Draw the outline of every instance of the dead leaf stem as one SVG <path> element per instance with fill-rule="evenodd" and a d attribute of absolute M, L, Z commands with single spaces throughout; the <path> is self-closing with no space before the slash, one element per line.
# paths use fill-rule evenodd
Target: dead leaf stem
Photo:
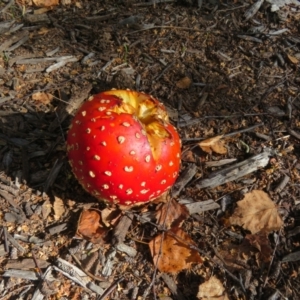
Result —
<path fill-rule="evenodd" d="M 272 254 L 270 263 L 268 269 L 267 275 L 263 285 L 263 287 L 265 287 L 268 281 L 270 272 L 273 262 L 277 248 L 277 247 L 279 243 L 279 237 L 281 236 L 282 232 L 282 227 L 279 231 L 279 233 L 276 240 L 274 249 Z"/>

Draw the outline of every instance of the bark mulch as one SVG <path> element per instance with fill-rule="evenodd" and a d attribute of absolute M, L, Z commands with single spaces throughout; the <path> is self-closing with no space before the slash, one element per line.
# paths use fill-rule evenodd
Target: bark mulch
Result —
<path fill-rule="evenodd" d="M 199 299 L 199 286 L 215 275 L 224 287 L 224 293 L 209 299 L 300 299 L 300 183 L 300 72 L 300 6 L 291 4 L 274 11 L 267 1 L 207 1 L 116 1 L 76 0 L 48 1 L 54 5 L 39 7 L 41 1 L 3 0 L 0 4 L 0 275 L 0 299 Z M 154 203 L 142 208 L 123 213 L 118 225 L 111 230 L 107 240 L 93 243 L 75 236 L 80 213 L 85 209 L 104 209 L 105 205 L 86 193 L 73 176 L 66 155 L 65 139 L 69 124 L 77 109 L 90 95 L 113 88 L 141 90 L 156 97 L 166 105 L 173 124 L 177 127 L 182 139 L 182 164 L 180 176 L 171 193 L 172 198 L 185 205 L 195 205 L 181 227 L 195 242 L 188 247 L 199 252 L 204 262 L 175 274 L 160 272 L 153 260 L 147 243 L 164 230 L 152 218 L 159 204 Z M 274 204 L 283 222 L 281 228 L 255 238 L 244 226 L 234 226 L 229 222 L 240 199 L 255 190 L 265 191 Z M 226 151 L 215 150 L 207 151 L 199 146 L 200 141 L 222 135 Z"/>

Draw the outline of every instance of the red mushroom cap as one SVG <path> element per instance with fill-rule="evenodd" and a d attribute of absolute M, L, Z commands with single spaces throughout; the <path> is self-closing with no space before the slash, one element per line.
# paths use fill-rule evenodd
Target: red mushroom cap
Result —
<path fill-rule="evenodd" d="M 177 131 L 169 122 L 167 113 L 163 104 L 151 96 L 138 92 L 126 90 L 110 90 L 90 97 L 79 110 L 73 120 L 67 138 L 67 150 L 70 163 L 74 174 L 85 190 L 97 198 L 122 206 L 131 206 L 148 202 L 157 198 L 169 189 L 174 184 L 179 172 L 181 155 L 180 146 L 181 142 Z"/>

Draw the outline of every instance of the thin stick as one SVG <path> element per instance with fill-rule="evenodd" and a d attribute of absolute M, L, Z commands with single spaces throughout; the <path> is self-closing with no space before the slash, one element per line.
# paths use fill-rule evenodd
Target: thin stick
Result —
<path fill-rule="evenodd" d="M 275 251 L 276 252 L 279 241 L 279 236 L 280 236 L 282 232 L 282 227 L 279 232 L 278 236 L 276 240 L 275 246 L 273 252 L 269 266 L 266 278 L 264 282 L 263 287 L 265 287 L 269 278 L 269 274 L 271 269 L 271 265 L 272 266 L 275 255 Z"/>
<path fill-rule="evenodd" d="M 225 138 L 226 137 L 230 137 L 235 135 L 238 134 L 246 132 L 251 131 L 254 129 L 264 125 L 264 123 L 261 123 L 254 125 L 247 128 L 246 128 L 239 130 L 236 131 L 231 133 L 226 134 L 225 133 L 223 137 Z"/>
<path fill-rule="evenodd" d="M 99 300 L 103 300 L 113 292 L 116 288 L 118 284 L 124 280 L 124 278 L 122 277 L 120 278 L 114 282 L 111 286 L 108 287 L 105 291 L 100 297 L 100 298 L 97 299 Z"/>
<path fill-rule="evenodd" d="M 3 228 L 4 243 L 4 246 L 5 250 L 8 254 L 9 251 L 8 242 L 7 234 L 7 230 L 4 226 Z"/>
<path fill-rule="evenodd" d="M 168 29 L 183 30 L 187 31 L 202 32 L 212 32 L 211 30 L 203 29 L 192 28 L 188 27 L 172 26 L 152 26 L 154 27 L 145 28 L 138 30 L 127 33 L 126 35 L 128 35 L 141 32 L 143 31 L 155 29 Z"/>
<path fill-rule="evenodd" d="M 30 252 L 32 253 L 32 257 L 36 266 L 40 279 L 41 280 L 43 276 L 43 273 L 40 268 L 35 255 L 33 250 Z"/>
<path fill-rule="evenodd" d="M 157 4 L 164 3 L 168 3 L 175 2 L 175 0 L 152 0 L 154 1 L 146 2 L 145 2 L 133 4 L 133 6 L 138 7 L 149 6 L 153 6 L 151 5 L 155 6 Z"/>
<path fill-rule="evenodd" d="M 256 128 L 264 125 L 264 123 L 261 123 L 254 125 L 247 128 L 242 129 L 229 133 L 223 135 L 223 138 L 229 137 L 242 133 L 246 132 L 251 131 Z M 204 140 L 207 138 L 182 138 L 182 141 L 187 142 L 195 142 Z"/>
<path fill-rule="evenodd" d="M 35 285 L 33 284 L 28 284 L 30 285 L 21 286 L 13 289 L 11 292 L 0 298 L 0 300 L 11 299 L 10 296 L 12 296 L 12 295 L 17 293 L 17 291 L 24 289 L 22 288 L 26 288 L 33 287 Z"/>
<path fill-rule="evenodd" d="M 250 113 L 246 114 L 240 113 L 238 114 L 227 115 L 221 116 L 216 115 L 214 116 L 207 116 L 199 118 L 195 118 L 187 121 L 182 121 L 179 125 L 180 128 L 189 126 L 193 126 L 199 123 L 204 120 L 211 119 L 228 119 L 232 118 L 249 117 L 258 116 L 273 115 L 269 113 Z M 179 116 L 179 117 L 183 118 L 180 116 Z"/>
<path fill-rule="evenodd" d="M 162 75 L 169 69 L 174 65 L 174 62 L 171 63 L 165 68 L 163 70 L 160 74 L 153 78 L 153 82 L 155 80 L 159 80 L 157 79 L 161 78 Z"/>

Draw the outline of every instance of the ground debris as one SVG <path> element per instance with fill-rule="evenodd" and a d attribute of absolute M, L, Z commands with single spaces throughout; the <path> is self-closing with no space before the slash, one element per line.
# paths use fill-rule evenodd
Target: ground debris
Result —
<path fill-rule="evenodd" d="M 271 149 L 265 149 L 265 151 L 260 154 L 254 156 L 244 161 L 225 168 L 219 171 L 214 172 L 210 174 L 208 179 L 204 179 L 200 180 L 197 184 L 197 188 L 213 188 L 225 183 L 235 180 L 256 171 L 260 168 L 264 168 L 269 162 L 270 155 L 274 155 L 274 151 Z"/>
<path fill-rule="evenodd" d="M 203 292 L 199 297 L 239 299 L 278 298 L 299 299 L 298 282 L 300 216 L 299 185 L 300 173 L 299 152 L 300 130 L 299 72 L 300 50 L 299 27 L 299 3 L 295 1 L 176 1 L 172 0 L 152 1 L 97 1 L 46 0 L 22 1 L 4 0 L 0 6 L 0 182 L 0 299 L 45 299 L 181 299 L 196 300 L 200 284 Z M 182 165 L 178 180 L 162 203 L 153 202 L 129 212 L 107 207 L 86 193 L 71 173 L 66 156 L 65 140 L 71 119 L 81 104 L 94 94 L 112 88 L 136 89 L 153 95 L 166 105 L 170 118 L 182 138 Z M 105 231 L 99 240 L 76 234 L 82 211 L 99 211 L 99 219 L 91 219 Z M 148 242 L 159 240 L 155 250 L 158 258 L 162 249 L 168 253 L 168 246 L 175 246 L 176 266 L 163 265 L 168 271 L 174 271 L 176 275 L 161 273 L 151 255 Z M 246 195 L 257 190 L 269 196 L 264 215 L 260 206 L 263 197 L 250 201 L 241 211 L 237 210 Z M 274 216 L 283 223 L 264 222 L 263 218 Z M 258 204 L 253 216 L 246 215 L 252 211 L 254 203 Z M 89 235 L 97 227 L 86 225 Z M 174 265 L 174 254 L 169 255 L 170 263 Z M 270 231 L 255 231 L 262 227 Z"/>

